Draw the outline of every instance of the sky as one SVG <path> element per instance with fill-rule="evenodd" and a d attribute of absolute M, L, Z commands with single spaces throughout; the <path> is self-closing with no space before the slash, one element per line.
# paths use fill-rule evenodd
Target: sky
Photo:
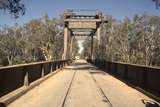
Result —
<path fill-rule="evenodd" d="M 32 19 L 39 18 L 45 15 L 46 13 L 51 18 L 55 17 L 59 17 L 59 15 L 63 13 L 64 10 L 69 9 L 74 9 L 89 10 L 93 10 L 97 9 L 103 12 L 103 14 L 110 15 L 119 20 L 121 20 L 126 16 L 130 17 L 131 19 L 134 15 L 135 14 L 142 14 L 145 12 L 149 14 L 150 15 L 155 15 L 160 16 L 160 9 L 158 10 L 155 9 L 155 4 L 151 1 L 153 0 L 20 0 L 25 4 L 26 10 L 26 14 L 17 19 L 12 18 L 10 14 L 1 10 L 0 11 L 0 24 L 1 26 L 6 25 L 11 25 L 11 26 L 17 23 L 21 25 L 28 22 Z"/>

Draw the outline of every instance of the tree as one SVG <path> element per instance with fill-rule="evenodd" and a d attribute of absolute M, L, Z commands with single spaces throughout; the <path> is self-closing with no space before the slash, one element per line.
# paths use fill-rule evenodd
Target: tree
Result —
<path fill-rule="evenodd" d="M 26 63 L 39 61 L 43 61 L 56 60 L 61 59 L 63 51 L 63 28 L 62 23 L 64 22 L 60 19 L 50 19 L 46 14 L 45 16 L 39 19 L 34 19 L 22 26 L 20 26 L 16 25 L 11 27 L 7 26 L 3 26 L 0 30 L 0 64 L 3 65 L 10 65 L 22 63 Z"/>
<path fill-rule="evenodd" d="M 151 1 L 155 2 L 156 8 L 157 9 L 159 9 L 160 5 L 160 0 L 153 0 Z"/>
<path fill-rule="evenodd" d="M 109 61 L 117 61 L 129 63 L 146 65 L 147 66 L 160 66 L 160 60 L 159 62 L 160 54 L 160 17 L 158 16 L 150 16 L 145 13 L 141 16 L 135 15 L 132 20 L 126 17 L 123 21 L 119 21 L 115 20 L 112 16 L 107 16 L 108 22 L 108 24 L 104 25 L 102 24 L 101 29 L 102 27 L 101 36 L 101 40 L 103 40 L 100 45 L 99 48 L 94 48 L 99 50 L 95 51 L 96 57 L 97 59 L 101 59 Z M 85 41 L 84 44 L 84 54 L 88 54 L 89 56 L 90 50 L 86 48 L 90 46 L 90 41 Z"/>
<path fill-rule="evenodd" d="M 20 15 L 24 15 L 25 13 L 25 7 L 23 3 L 21 3 L 21 0 L 0 0 L 0 9 L 6 10 L 10 11 L 8 12 L 12 14 L 14 18 L 18 18 Z"/>
<path fill-rule="evenodd" d="M 0 41 L 0 53 L 2 56 L 1 55 L 2 60 L 1 60 L 3 65 L 6 65 L 6 64 L 11 65 L 15 63 L 20 63 L 22 62 L 16 62 L 18 61 L 16 60 L 20 58 L 21 60 L 20 56 L 23 56 L 23 50 L 25 47 L 25 41 L 23 40 L 22 29 L 15 26 L 16 27 L 11 28 L 5 27 L 1 33 L 0 38 L 1 38 Z M 4 61 L 4 64 L 3 63 Z"/>

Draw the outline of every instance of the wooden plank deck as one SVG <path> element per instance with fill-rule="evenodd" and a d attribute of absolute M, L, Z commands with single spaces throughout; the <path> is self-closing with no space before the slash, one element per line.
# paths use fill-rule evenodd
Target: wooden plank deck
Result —
<path fill-rule="evenodd" d="M 38 86 L 31 90 L 9 105 L 7 106 L 10 107 L 146 107 L 146 104 L 143 103 L 144 99 L 145 101 L 149 101 L 151 105 L 154 100 L 152 99 L 140 92 L 108 74 L 103 72 L 104 71 L 99 70 L 87 63 L 83 60 L 79 60 L 72 65 L 65 68 L 42 83 Z"/>

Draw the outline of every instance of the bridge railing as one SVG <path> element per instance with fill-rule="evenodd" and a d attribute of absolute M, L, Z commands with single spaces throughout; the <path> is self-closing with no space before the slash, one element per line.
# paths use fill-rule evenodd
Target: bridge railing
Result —
<path fill-rule="evenodd" d="M 143 89 L 152 94 L 159 97 L 158 99 L 159 101 L 160 95 L 160 68 L 152 67 L 143 66 L 134 64 L 130 64 L 118 62 L 111 62 L 103 60 L 88 60 L 88 62 L 90 62 L 97 66 L 97 67 L 101 68 L 105 71 L 121 79 L 122 80 L 124 80 L 133 85 L 140 88 L 141 89 Z"/>
<path fill-rule="evenodd" d="M 51 73 L 58 69 L 62 68 L 64 66 L 69 63 L 70 60 L 59 60 L 55 61 L 50 61 L 40 62 L 25 64 L 18 65 L 6 67 L 1 67 L 0 70 L 0 97 L 1 97 L 15 90 L 20 88 L 21 87 L 28 87 L 37 80 L 38 80 L 46 76 L 46 75 Z"/>

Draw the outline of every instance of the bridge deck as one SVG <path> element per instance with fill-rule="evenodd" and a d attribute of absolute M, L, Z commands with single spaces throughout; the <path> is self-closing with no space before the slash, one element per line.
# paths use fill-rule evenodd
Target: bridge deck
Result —
<path fill-rule="evenodd" d="M 38 86 L 31 90 L 21 97 L 9 105 L 9 107 L 113 107 L 146 107 L 146 105 L 142 103 L 142 99 L 149 100 L 153 100 L 135 89 L 127 85 L 119 80 L 104 72 L 96 69 L 96 68 L 88 64 L 84 61 L 78 61 L 72 65 L 67 67 L 61 71 L 45 81 Z"/>

